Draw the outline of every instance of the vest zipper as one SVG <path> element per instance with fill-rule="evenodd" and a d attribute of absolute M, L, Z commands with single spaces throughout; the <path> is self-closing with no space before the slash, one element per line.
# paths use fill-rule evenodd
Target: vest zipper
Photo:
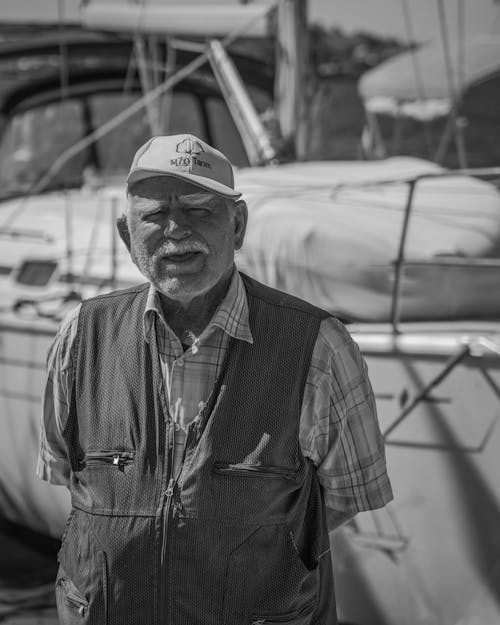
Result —
<path fill-rule="evenodd" d="M 192 424 L 190 424 L 184 443 L 181 463 L 177 475 L 174 476 L 175 460 L 174 456 L 175 442 L 175 429 L 173 421 L 170 419 L 168 436 L 169 440 L 168 445 L 170 456 L 170 462 L 168 474 L 169 479 L 165 493 L 162 514 L 162 539 L 160 559 L 160 563 L 161 569 L 160 573 L 161 586 L 160 590 L 163 610 L 167 609 L 168 597 L 167 590 L 168 584 L 167 576 L 165 572 L 165 567 L 167 555 L 168 533 L 171 506 L 176 484 L 181 474 L 186 452 L 188 445 L 191 441 L 192 431 Z"/>
<path fill-rule="evenodd" d="M 175 487 L 176 480 L 174 473 L 175 428 L 173 420 L 169 417 L 168 426 L 168 439 L 169 461 L 167 477 L 168 481 L 167 488 L 164 493 L 164 500 L 162 510 L 162 523 L 160 559 L 160 584 L 161 608 L 160 612 L 165 614 L 165 619 L 168 623 L 168 614 L 166 614 L 168 605 L 168 576 L 166 564 L 167 554 L 169 521 L 171 512 L 170 510 Z"/>
<path fill-rule="evenodd" d="M 174 490 L 174 479 L 171 475 L 165 494 L 165 498 L 163 510 L 163 524 L 162 539 L 161 560 L 161 564 L 162 568 L 164 568 L 166 556 L 166 552 L 168 533 L 168 524 L 170 512 L 170 507 L 173 494 Z"/>

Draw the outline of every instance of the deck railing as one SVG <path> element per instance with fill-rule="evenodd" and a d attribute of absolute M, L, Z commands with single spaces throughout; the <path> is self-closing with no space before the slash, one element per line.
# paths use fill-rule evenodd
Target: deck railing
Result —
<path fill-rule="evenodd" d="M 463 169 L 457 169 L 438 172 L 420 174 L 412 177 L 406 177 L 395 179 L 342 183 L 335 185 L 334 192 L 346 189 L 382 186 L 393 184 L 406 184 L 408 188 L 401 231 L 399 238 L 397 255 L 393 262 L 395 270 L 394 277 L 394 282 L 391 300 L 391 311 L 390 318 L 393 334 L 400 334 L 399 325 L 401 313 L 402 278 L 405 267 L 418 265 L 443 266 L 471 266 L 496 267 L 500 270 L 500 258 L 479 258 L 469 259 L 459 258 L 410 260 L 406 258 L 405 253 L 416 188 L 423 180 L 449 178 L 464 175 L 492 181 L 500 189 L 500 167 L 489 167 L 491 168 Z"/>

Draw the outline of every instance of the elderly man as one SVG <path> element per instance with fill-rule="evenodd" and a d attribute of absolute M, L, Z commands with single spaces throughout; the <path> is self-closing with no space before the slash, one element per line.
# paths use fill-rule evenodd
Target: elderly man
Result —
<path fill-rule="evenodd" d="M 128 211 L 118 223 L 120 234 L 147 283 L 87 300 L 63 323 L 50 352 L 38 473 L 44 479 L 70 487 L 73 505 L 60 550 L 56 591 L 60 622 L 66 624 L 81 622 L 103 625 L 255 625 L 259 624 L 330 625 L 337 622 L 328 532 L 361 511 L 381 507 L 392 497 L 372 392 L 359 350 L 342 325 L 329 314 L 291 296 L 269 288 L 236 271 L 233 254 L 243 245 L 248 209 L 234 187 L 232 167 L 224 155 L 192 135 L 153 137 L 136 153 L 128 179 Z"/>

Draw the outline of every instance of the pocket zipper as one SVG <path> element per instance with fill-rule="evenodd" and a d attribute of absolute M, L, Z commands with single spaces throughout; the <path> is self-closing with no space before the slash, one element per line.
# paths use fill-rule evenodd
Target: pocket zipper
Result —
<path fill-rule="evenodd" d="M 130 451 L 110 450 L 112 451 L 102 451 L 90 452 L 86 454 L 81 462 L 82 468 L 88 465 L 100 464 L 101 463 L 110 464 L 120 469 L 127 465 L 132 463 L 135 453 Z"/>
<path fill-rule="evenodd" d="M 214 473 L 236 475 L 246 477 L 282 477 L 286 479 L 295 479 L 297 474 L 289 469 L 282 467 L 267 465 L 254 465 L 242 463 L 238 463 L 234 464 L 218 462 L 214 464 Z"/>
<path fill-rule="evenodd" d="M 70 590 L 66 590 L 66 578 L 62 578 L 58 580 L 57 585 L 62 588 L 63 596 L 63 600 L 67 603 L 76 608 L 80 615 L 83 617 L 88 607 L 88 602 L 83 598 L 77 595 Z"/>

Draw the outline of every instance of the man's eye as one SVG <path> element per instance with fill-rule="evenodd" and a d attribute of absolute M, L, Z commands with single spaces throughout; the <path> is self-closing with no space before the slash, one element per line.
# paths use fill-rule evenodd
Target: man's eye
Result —
<path fill-rule="evenodd" d="M 203 207 L 190 207 L 189 209 L 189 213 L 194 216 L 201 217 L 209 216 L 211 213 L 210 209 Z"/>
<path fill-rule="evenodd" d="M 144 213 L 143 216 L 144 219 L 153 218 L 158 216 L 162 213 L 161 209 L 157 209 L 155 210 L 151 210 Z"/>

